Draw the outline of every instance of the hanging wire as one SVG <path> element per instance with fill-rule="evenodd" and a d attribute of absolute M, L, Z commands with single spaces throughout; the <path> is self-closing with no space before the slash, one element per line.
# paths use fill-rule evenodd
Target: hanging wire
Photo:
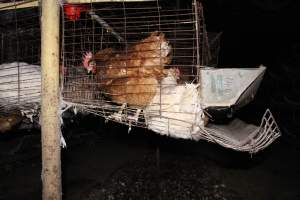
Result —
<path fill-rule="evenodd" d="M 17 68 L 18 84 L 18 104 L 20 104 L 20 80 L 21 82 L 20 78 L 20 74 L 19 57 L 19 40 L 18 27 L 18 23 L 17 12 L 16 14 L 17 10 L 16 7 L 17 9 L 16 1 L 14 0 L 14 4 L 15 8 L 14 13 L 15 21 L 15 25 L 16 41 L 16 52 Z"/>

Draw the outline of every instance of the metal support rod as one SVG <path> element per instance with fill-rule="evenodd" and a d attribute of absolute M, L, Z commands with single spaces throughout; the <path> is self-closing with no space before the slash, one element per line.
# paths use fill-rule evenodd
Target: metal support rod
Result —
<path fill-rule="evenodd" d="M 4 33 L 1 33 L 1 63 L 5 62 L 4 61 Z"/>
<path fill-rule="evenodd" d="M 96 15 L 94 11 L 90 11 L 88 12 L 89 14 L 92 18 L 93 19 L 97 21 L 106 31 L 111 33 L 112 35 L 116 37 L 119 42 L 124 42 L 124 38 L 123 38 L 116 32 L 114 30 L 107 22 L 97 15 Z"/>
<path fill-rule="evenodd" d="M 61 177 L 61 160 L 60 137 L 59 104 L 60 104 L 59 85 L 59 12 L 60 10 L 58 1 L 52 0 L 42 0 L 41 25 L 41 54 L 42 76 L 42 89 L 41 112 L 42 149 L 42 180 L 43 188 L 42 190 L 43 200 L 62 200 Z"/>
<path fill-rule="evenodd" d="M 160 147 L 158 144 L 156 147 L 156 166 L 158 171 L 160 171 Z"/>
<path fill-rule="evenodd" d="M 199 33 L 200 33 L 199 20 L 198 12 L 199 12 L 198 8 L 198 4 L 197 0 L 194 0 L 193 3 L 195 15 L 195 24 L 196 40 L 196 60 L 197 76 L 197 83 L 201 82 L 200 81 L 200 67 L 201 63 L 200 58 L 200 46 L 199 42 L 200 38 Z"/>

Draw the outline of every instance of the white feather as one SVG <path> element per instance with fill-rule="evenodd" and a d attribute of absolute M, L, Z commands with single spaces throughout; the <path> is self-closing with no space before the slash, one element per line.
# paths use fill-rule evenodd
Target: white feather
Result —
<path fill-rule="evenodd" d="M 176 77 L 170 75 L 161 81 L 161 85 L 157 89 L 157 91 L 155 96 L 145 110 L 145 116 L 147 125 L 149 129 L 159 133 L 163 135 L 166 135 L 177 138 L 192 139 L 192 134 L 201 127 L 203 127 L 204 123 L 202 119 L 203 112 L 201 108 L 200 102 L 200 98 L 198 90 L 199 85 L 193 84 L 177 85 Z"/>

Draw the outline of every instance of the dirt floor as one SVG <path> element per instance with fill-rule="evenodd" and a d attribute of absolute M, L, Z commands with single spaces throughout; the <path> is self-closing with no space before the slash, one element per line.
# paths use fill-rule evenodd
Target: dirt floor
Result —
<path fill-rule="evenodd" d="M 68 147 L 62 151 L 63 191 L 63 199 L 68 200 L 117 199 L 200 199 L 233 200 L 237 199 L 250 200 L 300 200 L 299 186 L 300 168 L 298 160 L 300 149 L 295 145 L 283 137 L 279 139 L 268 148 L 258 154 L 252 155 L 245 153 L 235 152 L 205 141 L 195 142 L 180 140 L 175 140 L 158 136 L 149 131 L 141 129 L 135 129 L 128 135 L 126 127 L 112 123 L 105 124 L 94 118 L 72 124 L 64 132 L 67 141 Z M 31 199 L 41 199 L 41 177 L 40 136 L 39 131 L 21 131 L 0 137 L 0 200 Z M 90 124 L 94 119 L 94 125 Z"/>

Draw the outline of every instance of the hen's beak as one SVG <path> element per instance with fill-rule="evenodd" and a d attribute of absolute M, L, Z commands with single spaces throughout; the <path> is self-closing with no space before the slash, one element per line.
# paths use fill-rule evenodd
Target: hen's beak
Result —
<path fill-rule="evenodd" d="M 96 68 L 93 67 L 92 69 L 87 69 L 87 73 L 90 75 L 95 75 L 96 73 Z"/>
<path fill-rule="evenodd" d="M 91 74 L 96 74 L 96 63 L 94 61 L 90 61 L 89 63 L 89 67 L 87 69 L 88 73 Z"/>

